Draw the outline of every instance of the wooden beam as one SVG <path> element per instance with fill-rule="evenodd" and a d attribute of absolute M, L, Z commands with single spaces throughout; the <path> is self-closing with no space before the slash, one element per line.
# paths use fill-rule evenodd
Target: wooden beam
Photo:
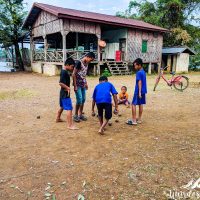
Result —
<path fill-rule="evenodd" d="M 60 33 L 62 34 L 62 35 L 63 49 L 63 66 L 65 62 L 67 57 L 66 52 L 67 54 L 66 49 L 66 35 L 67 35 L 64 31 Z"/>
<path fill-rule="evenodd" d="M 34 42 L 33 37 L 34 36 L 30 35 L 30 54 L 31 66 L 33 62 L 33 56 L 34 46 Z"/>
<path fill-rule="evenodd" d="M 151 69 L 152 65 L 150 61 L 148 68 L 148 74 L 151 74 Z"/>
<path fill-rule="evenodd" d="M 79 35 L 77 31 L 76 33 L 76 50 L 78 50 L 79 42 L 79 40 L 78 35 Z"/>
<path fill-rule="evenodd" d="M 45 59 L 45 63 L 47 60 L 47 51 L 48 47 L 47 36 L 45 36 L 47 35 L 43 36 L 44 40 L 44 51 Z"/>

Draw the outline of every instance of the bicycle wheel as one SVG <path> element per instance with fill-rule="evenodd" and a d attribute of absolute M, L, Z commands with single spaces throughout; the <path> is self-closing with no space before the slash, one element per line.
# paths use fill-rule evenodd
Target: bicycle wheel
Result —
<path fill-rule="evenodd" d="M 188 77 L 184 76 L 178 76 L 176 77 L 175 77 L 173 81 L 173 85 L 176 90 L 181 91 L 185 90 L 189 85 L 189 81 Z"/>
<path fill-rule="evenodd" d="M 156 79 L 156 83 L 155 83 L 153 91 L 155 91 L 157 86 L 158 86 L 159 80 L 160 82 L 160 77 Z"/>

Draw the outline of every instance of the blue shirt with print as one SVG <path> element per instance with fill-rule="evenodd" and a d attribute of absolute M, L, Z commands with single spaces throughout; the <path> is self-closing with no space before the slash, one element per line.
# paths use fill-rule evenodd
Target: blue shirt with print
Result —
<path fill-rule="evenodd" d="M 101 82 L 103 83 L 99 83 L 95 88 L 93 94 L 93 100 L 97 103 L 95 104 L 103 103 L 107 103 L 111 104 L 112 102 L 112 96 L 110 95 L 118 94 L 118 93 L 113 85 L 109 82 Z"/>
<path fill-rule="evenodd" d="M 138 71 L 137 70 L 136 77 L 136 81 L 135 90 L 134 94 L 138 94 L 137 95 L 139 94 L 139 89 L 138 82 L 141 81 L 142 83 L 141 94 L 146 94 L 147 92 L 147 87 L 146 74 L 144 70 L 142 69 Z"/>

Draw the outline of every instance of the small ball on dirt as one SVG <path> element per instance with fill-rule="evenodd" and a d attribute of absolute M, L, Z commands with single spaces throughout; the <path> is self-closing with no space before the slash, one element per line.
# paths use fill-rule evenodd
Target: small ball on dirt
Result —
<path fill-rule="evenodd" d="M 117 123 L 119 123 L 119 120 L 117 119 L 114 121 Z"/>
<path fill-rule="evenodd" d="M 112 126 L 112 122 L 109 122 L 108 125 L 111 126 Z"/>
<path fill-rule="evenodd" d="M 37 115 L 37 119 L 40 119 L 42 117 L 38 116 Z"/>
<path fill-rule="evenodd" d="M 96 114 L 94 113 L 92 113 L 92 115 L 94 118 Z"/>

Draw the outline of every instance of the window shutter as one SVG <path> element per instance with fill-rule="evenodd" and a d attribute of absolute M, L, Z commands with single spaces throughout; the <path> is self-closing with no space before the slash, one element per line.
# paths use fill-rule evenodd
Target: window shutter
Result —
<path fill-rule="evenodd" d="M 146 53 L 147 51 L 147 42 L 148 41 L 144 40 L 142 42 L 142 53 Z"/>

